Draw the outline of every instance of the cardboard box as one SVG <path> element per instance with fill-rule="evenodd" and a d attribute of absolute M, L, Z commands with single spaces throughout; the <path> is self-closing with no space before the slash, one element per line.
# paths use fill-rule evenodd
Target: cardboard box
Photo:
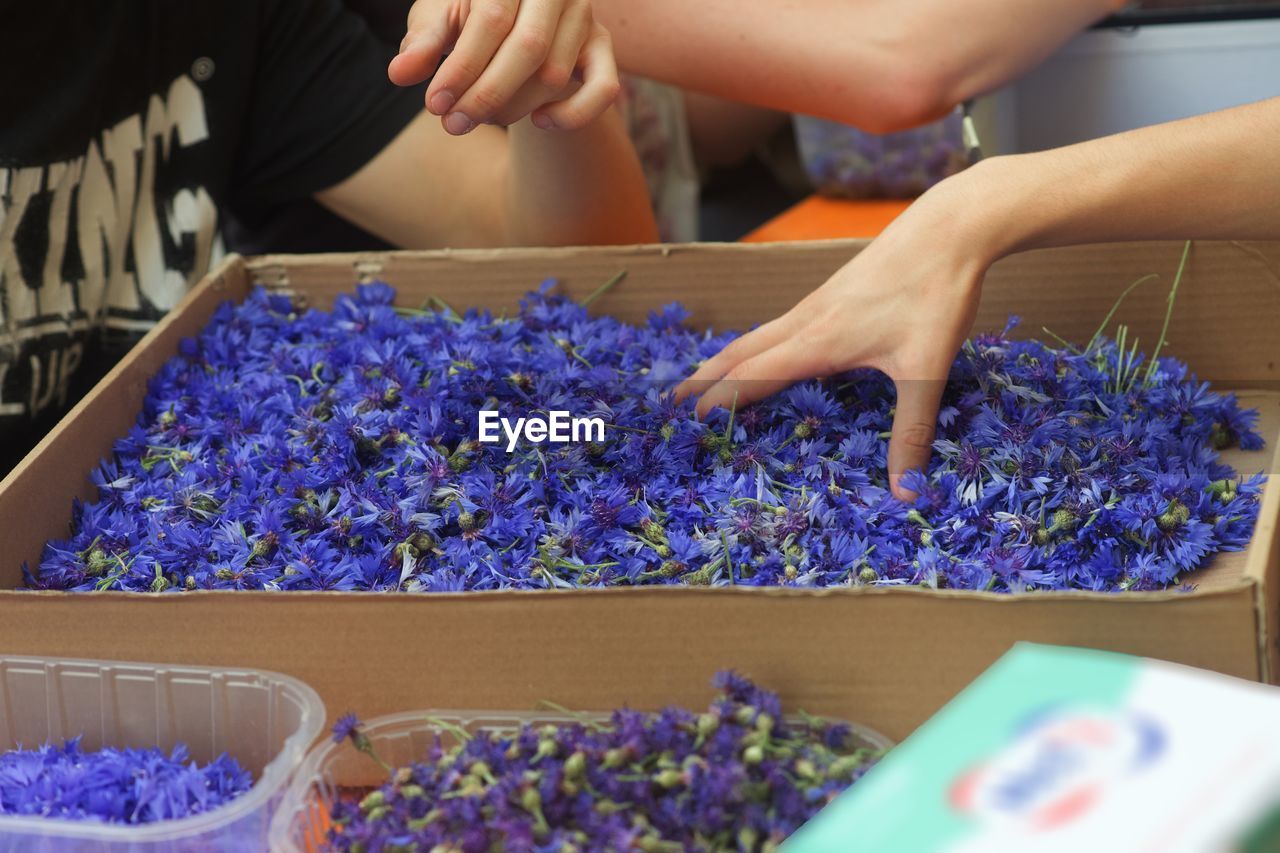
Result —
<path fill-rule="evenodd" d="M 761 590 L 685 588 L 443 594 L 197 592 L 178 594 L 0 592 L 0 652 L 18 654 L 134 659 L 258 667 L 295 675 L 318 689 L 333 716 L 350 709 L 366 717 L 413 708 L 529 709 L 544 698 L 582 709 L 705 703 L 713 671 L 734 666 L 781 692 L 790 706 L 858 721 L 899 739 L 912 730 L 1019 640 L 1109 649 L 1193 665 L 1251 679 L 1276 678 L 1280 565 L 1274 547 L 1280 485 L 1269 485 L 1251 550 L 1219 557 L 1191 593 L 1038 593 L 1020 596 L 914 589 Z M 508 306 L 545 277 L 560 277 L 567 292 L 580 297 L 624 267 L 630 277 L 592 307 L 632 320 L 675 298 L 693 309 L 693 323 L 743 327 L 778 315 L 850 258 L 861 243 L 820 244 L 415 253 L 228 259 L 122 362 L 0 486 L 0 589 L 20 587 L 22 562 L 37 566 L 44 541 L 65 535 L 73 497 L 94 498 L 86 475 L 134 421 L 150 376 L 223 300 L 243 298 L 254 281 L 289 291 L 322 308 L 361 278 L 381 276 L 398 287 L 402 304 L 417 306 L 431 293 L 457 305 Z M 1204 243 L 1193 250 L 1169 336 L 1172 350 L 1220 388 L 1250 388 L 1246 402 L 1263 409 L 1269 449 L 1230 459 L 1247 473 L 1270 469 L 1280 426 L 1280 356 L 1280 244 Z M 1039 334 L 1042 324 L 1068 339 L 1087 340 L 1124 286 L 1153 271 L 1165 278 L 1136 292 L 1119 315 L 1143 341 L 1155 342 L 1181 243 L 1102 246 L 1024 254 L 999 263 L 988 278 L 978 328 L 1001 328 L 1010 312 L 1022 315 L 1025 334 Z"/>

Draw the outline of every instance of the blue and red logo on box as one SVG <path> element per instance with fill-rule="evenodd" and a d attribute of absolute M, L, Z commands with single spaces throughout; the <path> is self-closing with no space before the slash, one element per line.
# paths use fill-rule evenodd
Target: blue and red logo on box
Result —
<path fill-rule="evenodd" d="M 1143 714 L 1050 706 L 1034 712 L 1017 727 L 1010 743 L 993 757 L 963 773 L 950 787 L 948 798 L 952 808 L 983 823 L 1015 825 L 1026 831 L 1047 831 L 1076 820 L 1104 798 L 1109 788 L 1136 774 L 1147 772 L 1166 750 L 1167 736 L 1156 721 Z"/>

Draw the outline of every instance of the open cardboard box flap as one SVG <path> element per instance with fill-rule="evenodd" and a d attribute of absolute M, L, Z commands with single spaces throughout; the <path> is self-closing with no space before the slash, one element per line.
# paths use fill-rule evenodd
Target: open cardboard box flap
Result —
<path fill-rule="evenodd" d="M 584 709 L 705 702 L 712 672 L 735 667 L 780 690 L 790 706 L 852 719 L 902 738 L 1018 640 L 1104 648 L 1185 663 L 1251 679 L 1276 679 L 1278 585 L 1275 522 L 1280 515 L 1280 487 L 1268 486 L 1253 545 L 1192 577 L 1196 591 L 1122 594 L 1040 593 L 1017 596 L 917 589 L 761 590 L 672 588 L 451 594 L 285 593 L 80 594 L 0 591 L 0 651 L 17 653 L 264 667 L 298 676 L 319 690 L 333 716 L 352 709 L 364 716 L 429 707 L 528 710 L 543 698 Z M 681 300 L 699 325 L 743 328 L 781 314 L 864 246 L 861 242 L 446 252 L 229 258 L 199 286 L 0 484 L 0 587 L 10 591 L 22 584 L 21 565 L 37 566 L 44 541 L 66 535 L 72 497 L 94 499 L 87 475 L 135 420 L 150 377 L 225 299 L 242 300 L 254 282 L 284 290 L 321 309 L 360 280 L 381 277 L 398 287 L 400 304 L 417 306 L 430 294 L 462 306 L 509 307 L 544 278 L 557 278 L 568 295 L 583 296 L 623 268 L 629 277 L 592 307 L 634 322 L 664 303 Z M 1229 458 L 1242 473 L 1271 470 L 1280 429 L 1280 243 L 1197 243 L 1192 252 L 1169 334 L 1168 349 L 1221 389 L 1248 389 L 1246 403 L 1262 409 L 1267 450 Z M 1068 340 L 1088 340 L 1125 285 L 1152 272 L 1163 276 L 1132 294 L 1118 316 L 1144 341 L 1156 341 L 1181 243 L 1107 245 L 1020 254 L 999 263 L 988 276 L 975 329 L 1002 329 L 1010 313 L 1022 316 L 1021 334 L 1040 335 L 1044 326 Z"/>

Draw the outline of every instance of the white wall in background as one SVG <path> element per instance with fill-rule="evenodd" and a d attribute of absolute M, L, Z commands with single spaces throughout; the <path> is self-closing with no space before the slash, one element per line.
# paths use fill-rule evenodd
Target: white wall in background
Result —
<path fill-rule="evenodd" d="M 1276 20 L 1157 25 L 1128 30 L 1101 30 L 1084 33 L 1024 79 L 988 99 L 983 130 L 992 142 L 983 146 L 994 152 L 1040 150 L 1280 95 L 1280 21 Z M 1259 140 L 1260 145 L 1280 145 L 1280 140 Z"/>

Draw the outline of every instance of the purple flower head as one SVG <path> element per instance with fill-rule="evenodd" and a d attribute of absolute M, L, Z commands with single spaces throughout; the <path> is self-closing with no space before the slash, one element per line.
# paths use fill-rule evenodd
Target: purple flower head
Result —
<path fill-rule="evenodd" d="M 348 713 L 339 718 L 332 729 L 332 738 L 334 743 L 340 743 L 350 737 L 353 741 L 363 725 L 358 717 L 352 713 Z"/>

